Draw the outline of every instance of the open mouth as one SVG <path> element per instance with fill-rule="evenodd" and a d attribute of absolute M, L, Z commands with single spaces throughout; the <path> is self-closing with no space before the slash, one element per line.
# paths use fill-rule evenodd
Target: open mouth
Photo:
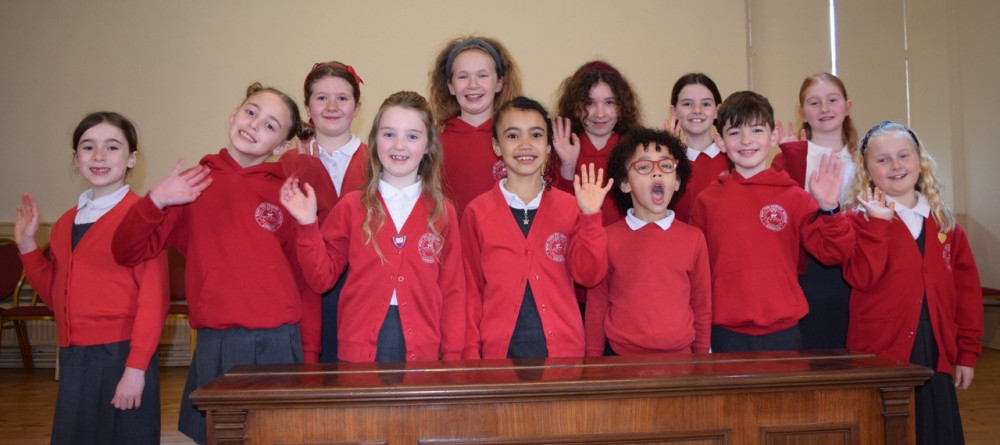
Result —
<path fill-rule="evenodd" d="M 520 156 L 515 156 L 515 160 L 520 163 L 527 164 L 533 163 L 538 157 L 534 155 L 518 155 Z"/>
<path fill-rule="evenodd" d="M 104 175 L 110 172 L 111 169 L 107 167 L 90 167 L 89 170 L 92 173 L 96 175 Z"/>
<path fill-rule="evenodd" d="M 651 195 L 653 203 L 657 205 L 662 205 L 665 201 L 665 195 L 663 185 L 660 183 L 654 183 L 651 190 Z"/>
<path fill-rule="evenodd" d="M 392 161 L 400 162 L 404 162 L 411 158 L 407 155 L 396 154 L 398 155 L 391 155 L 389 156 Z"/>
<path fill-rule="evenodd" d="M 737 151 L 740 156 L 746 157 L 750 157 L 754 155 L 759 152 L 760 148 L 749 148 L 745 149 L 741 149 Z"/>
<path fill-rule="evenodd" d="M 909 174 L 905 173 L 900 173 L 902 174 L 890 175 L 888 178 L 891 180 L 899 180 L 904 178 Z"/>

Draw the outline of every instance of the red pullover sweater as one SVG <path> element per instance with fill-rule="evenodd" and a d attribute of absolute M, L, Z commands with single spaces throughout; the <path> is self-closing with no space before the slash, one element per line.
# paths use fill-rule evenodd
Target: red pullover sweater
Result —
<path fill-rule="evenodd" d="M 852 287 L 847 343 L 848 349 L 878 354 L 903 362 L 909 362 L 923 301 L 926 296 L 934 337 L 939 353 L 936 371 L 952 374 L 954 365 L 974 367 L 976 358 L 980 355 L 983 330 L 983 311 L 979 274 L 966 236 L 960 225 L 948 233 L 942 233 L 933 218 L 924 218 L 925 247 L 923 256 L 905 224 L 897 215 L 892 221 L 877 219 L 865 222 L 860 214 L 851 214 L 850 218 L 858 229 L 858 244 L 854 254 L 844 265 L 844 277 Z"/>
<path fill-rule="evenodd" d="M 691 162 L 691 176 L 687 182 L 683 193 L 677 197 L 672 208 L 675 212 L 677 220 L 687 223 L 691 222 L 691 214 L 694 203 L 698 195 L 711 184 L 717 182 L 719 177 L 728 174 L 730 167 L 728 158 L 723 152 L 712 158 L 707 155 L 699 155 L 694 162 Z"/>
<path fill-rule="evenodd" d="M 708 252 L 704 236 L 698 229 L 675 220 L 666 231 L 651 222 L 634 232 L 623 220 L 606 227 L 609 265 L 606 279 L 588 291 L 585 322 L 587 356 L 603 356 L 606 339 L 620 356 L 678 352 L 709 353 L 712 320 L 711 287 Z"/>
<path fill-rule="evenodd" d="M 747 179 L 735 171 L 704 190 L 696 200 L 692 215 L 692 224 L 702 229 L 706 235 L 712 272 L 713 324 L 737 332 L 750 335 L 762 335 L 783 330 L 795 325 L 808 311 L 808 305 L 797 280 L 797 267 L 800 243 L 818 259 L 829 264 L 841 263 L 852 253 L 855 241 L 854 229 L 843 215 L 816 216 L 818 206 L 812 196 L 801 188 L 784 172 L 768 169 Z"/>
<path fill-rule="evenodd" d="M 378 332 L 386 316 L 394 288 L 397 295 L 397 302 L 409 360 L 460 359 L 464 340 L 465 314 L 464 278 L 461 261 L 461 243 L 454 207 L 446 201 L 447 219 L 436 224 L 440 232 L 437 236 L 428 230 L 428 216 L 434 202 L 425 193 L 418 201 L 398 234 L 386 210 L 386 220 L 374 239 L 385 259 L 379 257 L 361 229 L 366 214 L 361 191 L 354 191 L 344 196 L 321 227 L 317 224 L 299 226 L 298 253 L 308 284 L 316 291 L 324 291 L 332 287 L 349 263 L 351 270 L 340 296 L 338 311 L 338 356 L 343 360 L 355 362 L 370 362 L 375 360 Z"/>
<path fill-rule="evenodd" d="M 446 120 L 443 131 L 439 135 L 444 155 L 444 192 L 454 203 L 459 215 L 463 215 L 465 207 L 475 198 L 494 187 L 500 179 L 506 177 L 506 170 L 502 162 L 495 154 L 492 147 L 492 119 L 474 127 L 457 117 Z"/>
<path fill-rule="evenodd" d="M 131 206 L 141 199 L 131 191 L 118 204 L 94 223 L 77 245 L 76 249 L 72 249 L 72 228 L 77 212 L 75 207 L 66 212 L 53 226 L 50 242 L 52 261 L 47 260 L 38 248 L 21 256 L 27 278 L 44 302 L 53 310 L 57 326 L 60 347 L 98 345 L 130 340 L 130 350 L 125 366 L 146 370 L 157 347 L 169 303 L 169 289 L 166 254 L 162 253 L 133 267 L 119 266 L 109 251 L 113 235 Z"/>
<path fill-rule="evenodd" d="M 271 329 L 286 324 L 298 324 L 302 319 L 302 308 L 316 306 L 304 300 L 319 299 L 305 284 L 295 258 L 294 245 L 297 224 L 279 203 L 279 189 L 285 178 L 284 167 L 278 163 L 264 163 L 243 169 L 224 149 L 217 154 L 206 156 L 199 162 L 210 169 L 213 182 L 194 202 L 159 210 L 147 195 L 128 212 L 114 237 L 111 249 L 118 264 L 134 264 L 156 256 L 168 247 L 174 247 L 186 257 L 185 284 L 192 328 L 226 329 L 233 327 L 252 329 Z M 319 325 L 307 324 L 300 326 L 305 359 L 319 357 Z"/>
<path fill-rule="evenodd" d="M 523 236 L 498 185 L 470 203 L 462 220 L 462 240 L 467 285 L 468 305 L 466 344 L 463 358 L 505 358 L 525 291 L 526 285 L 530 282 L 546 339 L 549 357 L 578 357 L 584 355 L 584 335 L 581 315 L 575 298 L 573 280 L 587 286 L 594 286 L 605 276 L 607 265 L 606 235 L 600 224 L 599 214 L 581 215 L 575 197 L 555 189 L 544 192 L 527 238 Z"/>

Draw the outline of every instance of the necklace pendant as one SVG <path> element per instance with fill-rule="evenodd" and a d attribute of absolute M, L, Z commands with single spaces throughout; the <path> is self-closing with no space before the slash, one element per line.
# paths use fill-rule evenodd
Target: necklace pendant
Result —
<path fill-rule="evenodd" d="M 529 220 L 526 218 L 522 220 L 523 225 L 527 225 L 529 224 Z"/>

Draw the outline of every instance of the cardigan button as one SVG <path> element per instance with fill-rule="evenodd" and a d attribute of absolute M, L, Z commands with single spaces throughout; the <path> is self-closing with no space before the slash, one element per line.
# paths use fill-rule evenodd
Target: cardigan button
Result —
<path fill-rule="evenodd" d="M 412 328 L 407 330 L 407 335 L 412 335 L 413 331 Z"/>
<path fill-rule="evenodd" d="M 415 354 L 411 354 L 410 357 L 411 360 L 416 360 L 416 356 Z"/>
<path fill-rule="evenodd" d="M 397 278 L 398 282 L 402 282 L 404 281 L 404 277 L 402 276 L 400 276 Z"/>
<path fill-rule="evenodd" d="M 914 331 L 910 331 L 906 334 L 908 338 L 910 338 L 914 337 L 915 334 Z"/>

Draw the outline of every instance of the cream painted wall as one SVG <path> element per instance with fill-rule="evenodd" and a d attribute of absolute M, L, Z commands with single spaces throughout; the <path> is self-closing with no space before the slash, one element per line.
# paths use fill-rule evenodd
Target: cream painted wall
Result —
<path fill-rule="evenodd" d="M 70 136 L 74 125 L 89 111 L 104 109 L 119 111 L 134 120 L 140 128 L 141 162 L 131 182 L 137 190 L 145 191 L 167 173 L 179 156 L 189 165 L 226 144 L 228 114 L 241 102 L 246 85 L 257 80 L 284 90 L 301 103 L 303 77 L 314 62 L 336 59 L 354 65 L 366 83 L 362 89 L 362 115 L 355 121 L 354 132 L 365 138 L 380 101 L 393 92 L 405 88 L 425 93 L 431 62 L 445 41 L 462 34 L 481 33 L 501 39 L 520 65 L 526 94 L 551 104 L 557 84 L 584 62 L 601 56 L 616 66 L 629 78 L 641 97 L 646 124 L 659 126 L 666 117 L 670 88 L 677 77 L 693 69 L 709 73 L 727 91 L 746 88 L 746 13 L 744 0 L 675 1 L 637 0 L 624 3 L 594 0 L 510 1 L 305 1 L 282 2 L 250 0 L 142 2 L 57 0 L 41 2 L 0 0 L 6 18 L 0 30 L 0 116 L 0 132 L 4 137 L 0 161 L 6 193 L 0 194 L 0 221 L 13 221 L 19 190 L 30 190 L 39 201 L 43 220 L 52 221 L 75 201 L 84 184 L 71 170 Z"/>

